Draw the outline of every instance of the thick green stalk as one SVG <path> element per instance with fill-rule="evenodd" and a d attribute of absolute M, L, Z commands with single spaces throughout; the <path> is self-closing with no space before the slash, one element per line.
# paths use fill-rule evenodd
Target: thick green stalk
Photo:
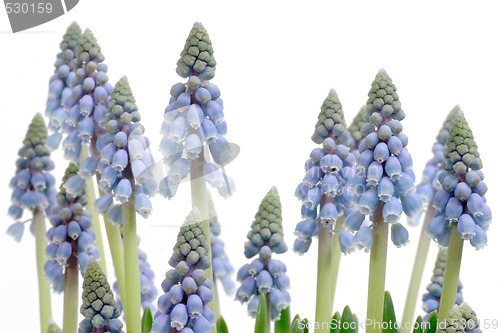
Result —
<path fill-rule="evenodd" d="M 402 319 L 402 329 L 403 333 L 411 333 L 417 301 L 426 261 L 428 254 L 430 242 L 430 239 L 425 232 L 427 228 L 428 222 L 433 218 L 434 208 L 431 201 L 428 206 L 424 221 L 422 225 L 420 236 L 413 268 Z"/>
<path fill-rule="evenodd" d="M 332 241 L 333 239 L 332 234 L 329 228 L 320 224 L 319 229 L 318 254 L 317 277 L 316 304 L 315 320 L 319 328 L 316 332 L 322 332 L 326 333 L 330 332 L 330 322 L 332 314 L 332 309 L 333 305 L 331 297 L 332 295 L 331 291 L 332 257 Z"/>
<path fill-rule="evenodd" d="M 95 243 L 99 250 L 101 256 L 101 260 L 99 261 L 99 265 L 107 277 L 106 263 L 103 240 L 100 223 L 99 214 L 93 209 L 93 205 L 96 199 L 96 195 L 93 178 L 86 179 L 86 187 L 88 198 L 88 203 L 86 207 L 92 214 L 91 221 L 93 231 L 94 230 L 96 237 Z M 89 157 L 89 147 L 83 144 L 80 158 L 80 162 Z"/>
<path fill-rule="evenodd" d="M 385 287 L 386 264 L 387 258 L 388 228 L 388 223 L 384 222 L 382 211 L 384 204 L 383 202 L 379 202 L 377 209 L 374 214 L 373 242 L 370 254 L 369 279 L 368 294 L 366 333 L 382 333 L 384 299 Z"/>
<path fill-rule="evenodd" d="M 73 333 L 77 331 L 78 327 L 79 299 L 79 277 L 77 256 L 73 255 L 68 259 L 68 265 L 65 269 L 64 284 L 64 297 L 63 320 L 63 333 Z M 72 244 L 73 248 L 78 245 Z"/>
<path fill-rule="evenodd" d="M 463 248 L 463 240 L 457 231 L 457 223 L 452 223 L 450 233 L 451 231 L 450 238 L 448 247 L 446 264 L 444 274 L 443 287 L 440 302 L 438 317 L 438 322 L 440 323 L 444 321 L 449 312 L 455 304 L 462 256 Z"/>
<path fill-rule="evenodd" d="M 339 240 L 340 232 L 344 230 L 344 226 L 345 216 L 343 215 L 337 219 L 335 227 L 336 232 L 333 237 L 332 251 L 332 255 L 331 260 L 332 258 L 331 269 L 331 284 L 330 288 L 332 307 L 334 303 L 336 286 L 338 278 L 339 269 L 341 258 L 341 252 Z"/>
<path fill-rule="evenodd" d="M 200 157 L 191 162 L 190 165 L 191 190 L 192 206 L 198 208 L 200 212 L 203 224 L 203 231 L 207 238 L 208 242 L 207 246 L 210 263 L 212 262 L 210 231 L 208 205 L 208 199 L 206 185 L 203 175 L 203 159 L 204 153 L 202 149 Z M 214 313 L 216 321 L 220 318 L 220 313 L 217 311 L 218 307 L 218 300 L 215 293 L 213 300 L 208 306 Z M 206 271 L 207 278 L 212 281 L 212 287 L 215 283 L 213 276 L 212 265 Z M 216 332 L 217 330 L 216 326 L 212 326 L 212 332 Z"/>
<path fill-rule="evenodd" d="M 266 294 L 267 313 L 267 319 L 266 317 L 267 323 L 266 328 L 267 328 L 266 332 L 262 332 L 265 333 L 271 333 L 271 305 L 269 293 Z"/>
<path fill-rule="evenodd" d="M 45 233 L 46 235 L 46 230 L 44 212 L 38 209 L 33 214 L 33 221 L 35 230 L 36 252 L 37 272 L 38 278 L 39 300 L 40 322 L 42 333 L 47 333 L 50 319 L 52 318 L 51 298 L 49 285 L 47 283 L 44 278 L 43 268 L 46 260 L 45 256 L 46 240 Z"/>
<path fill-rule="evenodd" d="M 124 315 L 127 321 L 126 304 L 126 293 L 124 292 L 125 288 L 124 265 L 124 256 L 123 243 L 121 233 L 118 226 L 112 225 L 108 218 L 108 214 L 106 212 L 103 216 L 108 242 L 112 258 L 112 261 L 119 289 L 121 293 L 120 295 L 121 299 L 122 307 L 124 310 Z M 96 174 L 97 183 L 99 180 L 100 176 Z M 99 190 L 100 196 L 105 194 Z"/>
<path fill-rule="evenodd" d="M 141 303 L 140 280 L 137 240 L 136 215 L 135 206 L 135 197 L 133 194 L 129 199 L 129 201 L 123 204 L 123 234 L 124 256 L 125 288 L 121 294 L 126 294 L 126 300 L 127 300 L 125 313 L 127 313 L 127 333 L 141 333 Z"/>

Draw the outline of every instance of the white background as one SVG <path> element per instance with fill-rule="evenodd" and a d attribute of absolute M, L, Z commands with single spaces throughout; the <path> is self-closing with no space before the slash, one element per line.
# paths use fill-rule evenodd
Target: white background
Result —
<path fill-rule="evenodd" d="M 486 181 L 490 188 L 487 197 L 495 219 L 498 215 L 499 186 L 498 167 L 500 67 L 498 7 L 495 2 L 418 2 L 417 6 L 396 1 L 377 2 L 289 1 L 110 1 L 82 0 L 73 10 L 56 20 L 22 33 L 11 34 L 5 12 L 0 9 L 0 65 L 1 147 L 0 211 L 3 215 L 0 231 L 0 327 L 2 332 L 37 332 L 39 325 L 33 237 L 27 232 L 20 245 L 15 243 L 3 232 L 11 222 L 7 216 L 11 191 L 7 185 L 15 170 L 14 162 L 30 121 L 37 111 L 43 114 L 48 85 L 59 44 L 66 27 L 75 19 L 83 28 L 90 27 L 101 45 L 112 83 L 127 75 L 138 104 L 146 130 L 155 150 L 160 141 L 159 131 L 164 109 L 168 103 L 170 86 L 181 80 L 175 73 L 176 62 L 193 22 L 202 21 L 212 40 L 218 65 L 214 81 L 221 89 L 229 131 L 227 138 L 241 147 L 241 155 L 225 170 L 235 179 L 238 190 L 229 200 L 216 198 L 226 249 L 236 270 L 247 261 L 243 255 L 243 243 L 260 201 L 272 185 L 277 185 L 281 195 L 287 244 L 291 247 L 294 240 L 293 231 L 300 218 L 300 203 L 293 197 L 294 189 L 304 176 L 303 164 L 314 145 L 310 140 L 321 104 L 331 87 L 338 91 L 348 124 L 366 101 L 371 82 L 380 68 L 385 68 L 394 81 L 407 117 L 403 122 L 418 179 L 426 162 L 431 156 L 431 146 L 446 115 L 456 103 L 461 106 L 474 132 L 483 162 Z M 488 234 L 490 246 L 479 252 L 466 243 L 461 273 L 465 298 L 476 310 L 480 319 L 500 319 L 498 269 L 500 234 L 497 224 L 493 223 Z M 189 211 L 189 186 L 185 182 L 173 200 L 168 201 L 159 195 L 153 198 L 154 212 L 149 220 L 138 219 L 141 247 L 149 254 L 159 288 L 177 232 L 177 228 Z M 279 258 L 287 263 L 292 285 L 292 313 L 314 318 L 317 240 L 308 254 L 300 257 L 290 251 Z M 343 258 L 334 309 L 341 310 L 347 302 L 361 319 L 365 315 L 369 255 L 357 253 Z M 390 245 L 387 269 L 387 289 L 391 291 L 400 320 L 420 228 L 410 229 L 411 244 L 401 250 Z M 232 332 L 253 332 L 253 322 L 246 314 L 246 307 L 221 294 L 223 313 Z M 66 165 L 61 150 L 52 155 L 58 166 L 54 173 L 59 180 Z M 430 279 L 436 249 L 433 243 L 421 291 Z M 61 325 L 62 297 L 53 297 L 54 318 Z M 112 272 L 110 256 L 107 252 L 108 270 Z"/>

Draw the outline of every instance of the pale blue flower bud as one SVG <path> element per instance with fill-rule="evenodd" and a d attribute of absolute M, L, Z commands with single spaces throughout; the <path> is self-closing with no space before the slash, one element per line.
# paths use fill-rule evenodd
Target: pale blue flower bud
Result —
<path fill-rule="evenodd" d="M 331 203 L 326 203 L 323 207 L 320 212 L 320 216 L 319 218 L 321 223 L 325 225 L 332 225 L 336 222 L 338 215 L 337 209 L 336 209 L 335 205 Z"/>
<path fill-rule="evenodd" d="M 371 248 L 373 241 L 373 229 L 367 226 L 362 226 L 356 233 L 353 238 L 353 244 L 359 249 L 364 249 L 367 253 Z"/>
<path fill-rule="evenodd" d="M 422 208 L 423 203 L 420 197 L 416 192 L 413 192 L 408 194 L 401 196 L 401 202 L 403 206 L 403 209 L 406 215 L 410 217 L 414 216 L 420 212 Z"/>
<path fill-rule="evenodd" d="M 471 245 L 475 247 L 478 250 L 484 248 L 487 244 L 487 235 L 485 231 L 479 226 L 475 224 L 475 234 L 470 240 Z"/>
<path fill-rule="evenodd" d="M 384 218 L 385 221 L 389 223 L 397 223 L 399 220 L 403 211 L 403 207 L 399 200 L 396 198 L 392 197 L 388 202 L 386 202 L 383 208 L 383 212 L 382 214 Z"/>
<path fill-rule="evenodd" d="M 108 194 L 106 194 L 95 200 L 93 207 L 94 209 L 95 210 L 100 213 L 103 214 L 107 213 L 111 204 L 112 204 L 113 199 L 112 195 Z"/>
<path fill-rule="evenodd" d="M 378 198 L 377 191 L 372 188 L 371 188 L 362 194 L 362 195 L 359 200 L 358 204 L 358 208 L 360 213 L 366 215 L 370 215 L 374 213 L 377 208 L 379 202 Z"/>
<path fill-rule="evenodd" d="M 21 222 L 16 222 L 14 223 L 8 227 L 7 232 L 7 234 L 13 238 L 16 242 L 20 242 L 21 239 L 24 231 L 24 224 Z"/>
<path fill-rule="evenodd" d="M 483 200 L 481 198 L 477 193 L 473 193 L 467 201 L 467 207 L 469 214 L 470 214 L 474 217 L 480 216 L 483 214 L 484 204 Z"/>
<path fill-rule="evenodd" d="M 457 198 L 453 197 L 451 197 L 446 205 L 445 214 L 446 219 L 449 221 L 454 222 L 458 222 L 459 217 L 462 215 L 463 209 L 462 204 Z M 481 203 L 482 205 L 482 200 Z"/>
<path fill-rule="evenodd" d="M 396 223 L 391 225 L 391 239 L 394 245 L 396 245 L 399 249 L 399 247 L 404 246 L 409 242 L 409 234 L 407 230 L 404 226 L 399 223 Z"/>
<path fill-rule="evenodd" d="M 376 187 L 382 177 L 383 173 L 383 169 L 382 165 L 378 162 L 377 161 L 373 161 L 369 166 L 367 170 L 367 174 L 366 179 L 368 185 L 371 186 Z"/>
<path fill-rule="evenodd" d="M 394 186 L 392 182 L 389 178 L 384 176 L 380 181 L 380 182 L 377 188 L 377 193 L 380 201 L 387 202 L 393 197 L 394 191 Z"/>
<path fill-rule="evenodd" d="M 112 159 L 112 167 L 115 171 L 119 173 L 121 172 L 127 167 L 128 163 L 128 155 L 125 149 L 120 149 L 118 150 L 117 150 Z"/>
<path fill-rule="evenodd" d="M 398 159 L 394 156 L 390 156 L 386 162 L 385 167 L 385 171 L 386 173 L 392 181 L 396 181 L 397 180 L 401 177 L 402 171 L 402 167 Z"/>
<path fill-rule="evenodd" d="M 135 200 L 135 208 L 136 212 L 142 216 L 144 218 L 148 218 L 150 215 L 152 211 L 152 206 L 151 202 L 147 196 L 143 193 L 140 193 L 136 195 Z"/>
<path fill-rule="evenodd" d="M 381 142 L 376 145 L 374 150 L 373 153 L 373 158 L 380 163 L 382 163 L 386 161 L 389 157 L 389 150 L 387 145 L 385 142 Z"/>
<path fill-rule="evenodd" d="M 354 237 L 350 232 L 346 231 L 341 231 L 339 237 L 339 242 L 342 253 L 347 254 L 354 252 L 355 248 L 355 246 L 353 242 Z"/>
<path fill-rule="evenodd" d="M 179 303 L 175 305 L 170 314 L 171 327 L 180 330 L 187 324 L 188 320 L 188 314 L 187 310 L 186 305 L 182 304 L 183 303 Z"/>

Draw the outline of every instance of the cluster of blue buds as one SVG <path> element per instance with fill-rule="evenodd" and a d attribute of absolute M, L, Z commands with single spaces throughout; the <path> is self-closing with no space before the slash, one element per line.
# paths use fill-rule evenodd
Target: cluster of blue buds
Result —
<path fill-rule="evenodd" d="M 75 163 L 79 161 L 83 144 L 91 143 L 92 138 L 96 138 L 99 133 L 99 125 L 103 125 L 106 112 L 106 106 L 113 87 L 108 81 L 107 70 L 107 65 L 103 63 L 104 57 L 98 44 L 91 31 L 88 28 L 83 34 L 79 41 L 72 64 L 72 70 L 68 75 L 68 79 L 70 83 L 71 91 L 65 94 L 63 101 L 63 107 L 67 112 L 56 116 L 54 113 L 51 122 L 57 121 L 59 123 L 64 124 L 63 129 L 69 133 L 62 142 L 65 158 Z"/>
<path fill-rule="evenodd" d="M 157 289 L 154 284 L 154 279 L 155 275 L 147 259 L 147 255 L 142 249 L 138 248 L 139 261 L 140 279 L 141 301 L 142 309 L 149 307 L 152 312 L 156 312 L 156 308 L 154 304 L 158 293 Z M 123 310 L 118 285 L 119 284 L 115 281 L 113 288 L 118 306 L 120 310 Z"/>
<path fill-rule="evenodd" d="M 47 131 L 42 115 L 38 114 L 33 118 L 23 142 L 23 146 L 18 152 L 18 158 L 16 162 L 16 174 L 10 181 L 10 186 L 13 190 L 11 197 L 11 205 L 8 210 L 8 215 L 13 218 L 16 222 L 8 227 L 7 234 L 13 237 L 18 243 L 21 239 L 24 231 L 24 222 L 19 221 L 21 218 L 25 209 L 34 212 L 37 210 L 45 210 L 48 214 L 55 203 L 56 190 L 54 189 L 55 179 L 49 171 L 53 170 L 54 164 L 50 157 L 50 150 L 46 147 Z"/>
<path fill-rule="evenodd" d="M 445 319 L 443 324 L 439 323 L 436 333 L 482 333 L 482 330 L 480 328 L 480 323 L 474 310 L 466 303 L 461 306 L 455 305 L 449 312 Z"/>
<path fill-rule="evenodd" d="M 485 194 L 487 190 L 487 186 L 483 180 L 484 176 L 481 170 L 482 164 L 473 135 L 462 112 L 455 116 L 451 127 L 442 164 L 443 171 L 439 174 L 438 179 L 442 187 L 435 195 L 433 205 L 435 210 L 433 219 L 429 221 L 426 231 L 431 238 L 437 241 L 440 246 L 447 247 L 449 240 L 452 223 L 456 223 L 458 232 L 463 239 L 469 240 L 471 245 L 478 249 L 483 248 L 487 243 L 487 231 L 492 220 L 491 210 L 486 204 Z"/>
<path fill-rule="evenodd" d="M 346 126 L 342 106 L 335 91 L 331 90 L 323 103 L 314 135 L 312 136 L 313 141 L 322 143 L 322 147 L 313 149 L 305 164 L 306 174 L 296 189 L 295 195 L 302 203 L 301 213 L 303 220 L 297 224 L 295 231 L 296 239 L 293 246 L 293 250 L 300 254 L 307 252 L 312 242 L 312 237 L 318 234 L 320 223 L 334 232 L 334 227 L 338 218 L 352 207 L 354 197 L 347 189 L 347 184 L 355 162 L 355 155 L 350 152 L 351 138 Z M 342 250 L 345 253 L 351 252 L 353 248 L 351 242 L 341 242 Z M 341 239 L 349 240 L 351 235 L 346 231 L 341 231 Z"/>
<path fill-rule="evenodd" d="M 394 84 L 385 71 L 381 70 L 373 81 L 366 106 L 365 123 L 361 128 L 361 132 L 364 138 L 359 145 L 359 155 L 356 162 L 356 172 L 349 181 L 349 187 L 351 192 L 358 197 L 357 209 L 347 216 L 345 223 L 347 229 L 355 233 L 351 243 L 361 249 L 370 250 L 373 239 L 372 226 L 363 223 L 367 214 L 372 219 L 375 212 L 378 208 L 385 223 L 391 223 L 391 240 L 398 247 L 405 245 L 409 240 L 409 234 L 405 227 L 399 222 L 403 211 L 409 218 L 419 214 L 422 207 L 422 201 L 415 189 L 415 176 L 413 170 L 412 159 L 406 147 L 408 140 L 407 136 L 402 132 L 402 126 L 401 122 L 405 116 Z"/>
<path fill-rule="evenodd" d="M 223 106 L 219 88 L 209 81 L 215 74 L 215 62 L 212 45 L 207 32 L 201 23 L 196 22 L 190 33 L 178 64 L 177 73 L 184 78 L 188 78 L 187 83 L 178 83 L 172 86 L 170 102 L 165 111 L 163 124 L 161 130 L 163 137 L 160 147 L 164 162 L 169 168 L 168 174 L 160 183 L 160 193 L 169 199 L 175 196 L 180 182 L 190 174 L 190 164 L 197 163 L 203 166 L 203 175 L 207 183 L 217 189 L 220 195 L 227 198 L 235 191 L 234 181 L 223 172 L 223 167 L 233 160 L 238 152 L 238 148 L 228 143 L 224 136 L 227 132 L 227 125 L 224 119 Z M 207 145 L 211 154 L 206 153 L 205 145 Z"/>
<path fill-rule="evenodd" d="M 236 293 L 236 299 L 242 303 L 248 302 L 247 309 L 250 316 L 255 317 L 258 309 L 259 296 L 262 292 L 268 297 L 271 305 L 271 320 L 279 320 L 282 311 L 290 306 L 291 298 L 288 290 L 290 286 L 290 280 L 286 273 L 286 264 L 276 259 L 272 259 L 272 253 L 282 254 L 288 250 L 283 238 L 281 203 L 276 187 L 272 187 L 263 199 L 247 236 L 248 240 L 245 244 L 245 256 L 249 259 L 257 255 L 259 256 L 250 263 L 244 265 L 237 271 L 237 279 L 241 284 Z"/>
<path fill-rule="evenodd" d="M 153 156 L 148 152 L 149 140 L 144 134 L 144 128 L 140 122 L 140 115 L 129 85 L 128 80 L 124 77 L 119 80 L 111 94 L 107 111 L 101 124 L 104 133 L 98 137 L 97 148 L 101 154 L 97 167 L 97 171 L 100 175 L 98 186 L 105 194 L 96 200 L 94 204 L 94 209 L 103 215 L 109 210 L 109 220 L 120 227 L 123 223 L 123 205 L 133 194 L 135 198 L 135 208 L 137 213 L 146 218 L 152 213 L 152 205 L 149 197 L 157 191 L 157 185 L 152 172 L 155 166 Z M 120 203 L 110 209 L 113 198 Z"/>
<path fill-rule="evenodd" d="M 80 26 L 74 21 L 67 29 L 60 46 L 60 51 L 57 55 L 57 59 L 55 63 L 55 70 L 49 81 L 49 89 L 48 98 L 46 104 L 46 115 L 50 120 L 48 126 L 53 132 L 47 139 L 47 146 L 53 150 L 57 149 L 62 138 L 61 130 L 65 128 L 67 132 L 69 129 L 64 121 L 67 117 L 67 113 L 64 109 L 63 102 L 65 98 L 72 94 L 71 83 L 71 73 L 73 69 L 73 59 L 74 61 L 77 46 L 82 34 Z"/>
<path fill-rule="evenodd" d="M 446 143 L 449 136 L 449 132 L 454 118 L 461 112 L 459 106 L 455 106 L 448 115 L 440 130 L 435 142 L 432 148 L 433 156 L 427 163 L 424 169 L 421 181 L 417 186 L 416 189 L 422 200 L 424 205 L 431 203 L 436 192 L 442 189 L 441 185 L 438 179 L 438 176 L 442 170 L 441 164 L 444 158 L 444 154 L 446 147 Z M 418 214 L 413 217 L 408 219 L 408 223 L 412 225 L 418 225 L 422 214 Z"/>
<path fill-rule="evenodd" d="M 106 277 L 96 261 L 94 257 L 90 257 L 84 276 L 82 298 L 82 304 L 80 308 L 80 313 L 85 317 L 80 323 L 78 333 L 86 333 L 97 332 L 122 333 L 123 323 L 118 319 L 121 313 L 116 302 L 112 291 Z"/>
<path fill-rule="evenodd" d="M 162 283 L 162 288 L 165 293 L 159 297 L 151 333 L 180 332 L 208 333 L 212 331 L 212 327 L 215 323 L 214 313 L 207 306 L 212 300 L 212 282 L 207 278 L 205 270 L 210 267 L 210 260 L 208 252 L 208 239 L 209 235 L 205 235 L 201 215 L 198 208 L 193 208 L 180 229 L 174 251 L 169 263 L 173 267 L 165 275 L 165 279 Z"/>
<path fill-rule="evenodd" d="M 78 193 L 68 191 L 66 187 L 69 179 L 77 174 L 78 170 L 78 165 L 71 163 L 65 172 L 60 190 L 57 197 L 58 206 L 53 209 L 50 219 L 51 228 L 49 228 L 46 235 L 48 242 L 45 253 L 47 260 L 44 267 L 45 278 L 56 292 L 62 292 L 64 288 L 64 269 L 68 265 L 70 260 L 77 260 L 82 274 L 85 272 L 90 256 L 99 259 L 100 253 L 95 243 L 96 236 L 91 226 L 91 213 L 84 209 L 88 202 L 88 197 L 84 186 Z"/>
<path fill-rule="evenodd" d="M 431 283 L 427 285 L 426 290 L 428 291 L 422 296 L 423 303 L 422 307 L 426 314 L 426 316 L 422 320 L 427 321 L 431 313 L 439 309 L 441 295 L 444 278 L 444 273 L 446 264 L 447 254 L 447 249 L 440 249 L 434 267 L 433 274 L 431 278 Z M 462 284 L 459 280 L 457 291 L 457 294 L 455 303 L 460 306 L 463 301 Z"/>
<path fill-rule="evenodd" d="M 236 287 L 234 281 L 231 279 L 234 269 L 229 260 L 224 248 L 225 245 L 220 236 L 221 234 L 221 228 L 212 198 L 209 192 L 207 191 L 209 195 L 209 215 L 210 233 L 212 260 L 212 264 L 214 279 L 219 280 L 222 284 L 225 292 L 229 295 L 234 294 Z"/>

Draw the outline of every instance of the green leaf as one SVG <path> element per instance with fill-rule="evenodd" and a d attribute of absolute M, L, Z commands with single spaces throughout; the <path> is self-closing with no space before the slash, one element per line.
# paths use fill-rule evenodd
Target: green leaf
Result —
<path fill-rule="evenodd" d="M 254 333 L 264 333 L 269 332 L 268 321 L 267 317 L 268 313 L 267 308 L 267 303 L 266 298 L 264 293 L 261 293 L 259 297 L 259 303 L 257 312 L 256 316 L 255 327 Z"/>
<path fill-rule="evenodd" d="M 353 314 L 353 320 L 356 324 L 355 331 L 355 333 L 358 333 L 359 323 L 358 316 L 357 318 L 356 314 Z"/>
<path fill-rule="evenodd" d="M 436 333 L 438 326 L 438 320 L 437 311 L 434 311 L 430 316 L 426 325 L 425 333 Z"/>
<path fill-rule="evenodd" d="M 142 332 L 143 333 L 150 333 L 152 326 L 153 321 L 153 317 L 151 311 L 149 307 L 145 307 L 141 322 Z"/>
<path fill-rule="evenodd" d="M 221 316 L 217 322 L 217 332 L 220 333 L 228 333 L 228 330 L 227 325 L 223 317 Z"/>
<path fill-rule="evenodd" d="M 396 323 L 397 323 L 393 304 L 391 296 L 389 292 L 385 291 L 383 315 L 383 322 L 382 333 L 397 333 L 397 327 Z"/>
<path fill-rule="evenodd" d="M 300 318 L 298 314 L 297 314 L 292 321 L 289 332 L 292 333 L 298 333 L 300 332 L 298 327 L 300 320 Z"/>
<path fill-rule="evenodd" d="M 304 328 L 302 329 L 299 328 L 299 332 L 308 333 L 309 333 L 308 325 L 308 321 L 307 318 L 304 318 L 301 322 L 304 326 Z"/>
<path fill-rule="evenodd" d="M 349 306 L 345 306 L 344 310 L 343 311 L 341 320 L 340 333 L 355 333 L 357 324 L 351 311 Z"/>
<path fill-rule="evenodd" d="M 417 317 L 414 328 L 413 333 L 423 333 L 422 321 L 422 317 L 420 316 Z"/>
<path fill-rule="evenodd" d="M 332 324 L 330 328 L 330 333 L 339 333 L 340 331 L 341 316 L 339 312 L 337 311 L 332 318 L 331 324 L 332 322 Z"/>
<path fill-rule="evenodd" d="M 290 307 L 287 307 L 287 308 L 281 311 L 281 315 L 279 320 L 275 321 L 274 330 L 275 333 L 288 333 L 290 330 Z"/>

